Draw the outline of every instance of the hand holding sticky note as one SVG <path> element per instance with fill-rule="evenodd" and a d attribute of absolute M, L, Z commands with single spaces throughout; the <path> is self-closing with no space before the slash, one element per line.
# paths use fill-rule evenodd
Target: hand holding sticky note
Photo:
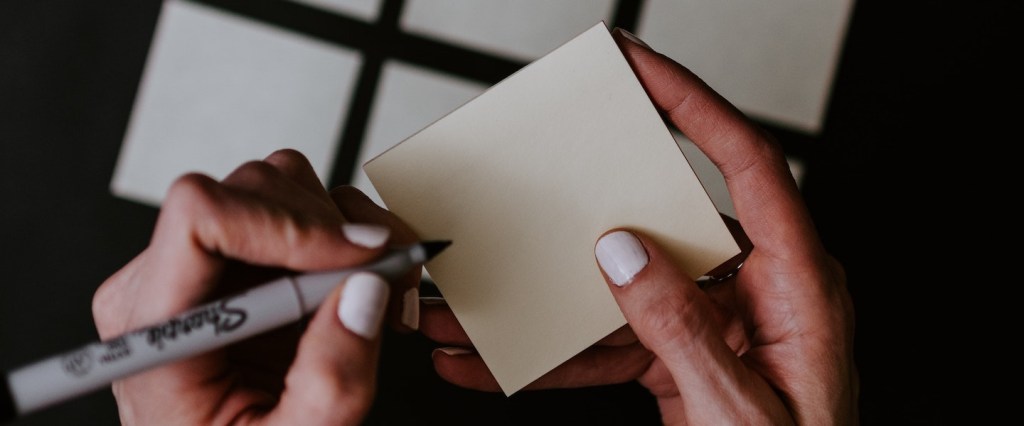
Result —
<path fill-rule="evenodd" d="M 455 243 L 427 269 L 505 394 L 512 394 L 626 323 L 594 260 L 594 243 L 603 232 L 619 226 L 639 230 L 657 239 L 685 273 L 696 278 L 739 253 L 739 248 L 604 24 L 600 23 L 485 92 L 363 166 L 386 206 L 410 225 L 421 239 L 451 239 Z"/>

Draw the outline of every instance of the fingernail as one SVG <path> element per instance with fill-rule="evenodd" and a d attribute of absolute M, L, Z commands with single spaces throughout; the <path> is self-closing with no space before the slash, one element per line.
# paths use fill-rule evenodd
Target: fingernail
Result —
<path fill-rule="evenodd" d="M 627 285 L 649 262 L 648 255 L 640 242 L 632 233 L 625 231 L 617 231 L 605 235 L 598 241 L 595 251 L 598 262 L 602 269 L 615 284 L 620 287 Z"/>
<path fill-rule="evenodd" d="M 636 44 L 644 47 L 650 49 L 650 46 L 636 36 L 632 33 L 624 29 L 616 27 L 615 31 L 617 31 L 624 37 L 628 40 Z"/>
<path fill-rule="evenodd" d="M 406 291 L 403 296 L 403 308 L 401 322 L 412 330 L 418 330 L 419 326 L 419 292 L 417 288 L 413 287 Z"/>
<path fill-rule="evenodd" d="M 476 352 L 468 348 L 455 347 L 446 347 L 442 348 L 434 349 L 434 353 L 439 351 L 449 356 L 456 356 L 461 355 L 472 354 Z"/>
<path fill-rule="evenodd" d="M 354 244 L 367 248 L 378 248 L 387 242 L 390 234 L 390 229 L 382 226 L 368 224 L 346 223 L 341 226 L 346 239 Z"/>
<path fill-rule="evenodd" d="M 389 288 L 386 282 L 375 274 L 364 272 L 352 274 L 345 283 L 338 309 L 338 317 L 347 329 L 367 339 L 372 339 L 378 334 L 388 300 Z"/>
<path fill-rule="evenodd" d="M 421 302 L 426 305 L 443 305 L 447 304 L 446 300 L 442 297 L 435 297 L 425 296 L 420 298 Z"/>

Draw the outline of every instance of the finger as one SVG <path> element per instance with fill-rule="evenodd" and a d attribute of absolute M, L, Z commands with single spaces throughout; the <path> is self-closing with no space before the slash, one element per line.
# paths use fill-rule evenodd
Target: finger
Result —
<path fill-rule="evenodd" d="M 693 413 L 712 416 L 696 423 L 719 422 L 741 412 L 748 413 L 752 409 L 769 420 L 786 412 L 778 398 L 760 376 L 748 369 L 723 338 L 711 300 L 689 277 L 679 271 L 652 241 L 625 230 L 613 230 L 600 238 L 595 249 L 595 254 L 610 289 L 624 315 L 641 342 L 663 362 L 675 381 L 684 404 L 710 400 L 719 401 L 723 404 L 705 405 L 703 410 Z"/>
<path fill-rule="evenodd" d="M 456 346 L 472 346 L 472 342 L 450 308 L 446 305 L 430 305 L 424 303 L 421 308 L 421 315 L 420 332 L 429 339 L 442 344 Z"/>
<path fill-rule="evenodd" d="M 277 405 L 266 418 L 270 423 L 283 424 L 358 424 L 365 416 L 372 404 L 375 388 L 381 327 L 389 292 L 389 285 L 378 276 L 370 273 L 358 273 L 349 277 L 316 312 L 300 342 L 296 357 L 285 379 L 285 389 Z"/>
<path fill-rule="evenodd" d="M 739 220 L 755 245 L 770 255 L 785 258 L 796 256 L 819 256 L 823 252 L 809 216 L 781 149 L 768 134 L 750 121 L 738 110 L 687 69 L 669 58 L 654 51 L 645 45 L 631 40 L 632 36 L 618 29 L 614 35 L 620 48 L 657 108 L 713 161 L 722 173 L 735 206 Z"/>
<path fill-rule="evenodd" d="M 342 186 L 333 189 L 330 193 L 331 198 L 347 220 L 381 226 L 391 230 L 391 242 L 399 245 L 418 243 L 418 237 L 401 219 L 379 206 L 359 190 L 351 186 Z M 389 305 L 388 323 L 395 330 L 406 332 L 418 330 L 420 326 L 419 282 L 422 276 L 422 268 L 412 268 L 403 278 L 392 283 L 393 296 Z"/>
<path fill-rule="evenodd" d="M 282 149 L 272 153 L 264 159 L 265 162 L 274 166 L 284 175 L 298 184 L 307 191 L 318 196 L 325 201 L 330 202 L 330 198 L 326 189 L 310 163 L 306 157 L 298 151 L 291 149 Z"/>
<path fill-rule="evenodd" d="M 97 308 L 106 311 L 120 309 L 109 330 L 128 330 L 159 322 L 199 304 L 214 290 L 228 258 L 258 265 L 272 265 L 294 270 L 316 270 L 348 267 L 371 260 L 382 252 L 387 230 L 378 247 L 366 247 L 355 244 L 351 227 L 341 227 L 340 215 L 331 205 L 334 215 L 300 206 L 284 206 L 264 200 L 250 193 L 226 186 L 204 175 L 191 174 L 178 179 L 172 186 L 162 208 L 151 243 L 129 270 L 132 274 L 129 296 L 119 299 L 123 306 Z M 115 391 L 122 388 L 127 396 L 137 384 L 140 389 L 154 384 L 183 389 L 209 388 L 223 370 L 223 353 L 215 352 L 153 370 L 115 384 Z M 103 295 L 98 302 L 103 304 L 118 301 Z"/>
<path fill-rule="evenodd" d="M 572 388 L 615 384 L 628 382 L 637 378 L 646 371 L 653 359 L 653 354 L 638 344 L 623 346 L 592 346 L 526 386 L 524 390 Z M 471 350 L 459 347 L 449 347 L 435 350 L 432 355 L 435 369 L 442 378 L 455 385 L 475 390 L 491 392 L 501 391 L 497 382 L 479 355 Z"/>
<path fill-rule="evenodd" d="M 262 161 L 250 161 L 241 165 L 220 181 L 223 185 L 240 193 L 245 193 L 256 199 L 263 200 L 294 210 L 314 209 L 310 214 L 323 214 L 340 217 L 340 213 L 333 204 L 325 189 L 321 186 L 314 172 L 305 157 L 293 150 L 281 150 L 272 154 Z"/>
<path fill-rule="evenodd" d="M 178 179 L 171 188 L 166 198 L 150 244 L 145 253 L 146 268 L 140 268 L 138 300 L 146 300 L 145 309 L 133 310 L 133 321 L 136 326 L 161 320 L 198 304 L 214 286 L 226 258 L 236 259 L 250 264 L 280 267 L 295 270 L 319 270 L 346 267 L 364 263 L 378 256 L 383 251 L 389 230 L 374 226 L 343 226 L 340 216 L 332 206 L 298 202 L 292 205 L 271 202 L 247 192 L 221 184 L 206 176 L 191 173 Z M 267 173 L 262 179 L 272 185 L 281 181 L 279 173 L 271 167 L 256 166 L 255 173 Z"/>
<path fill-rule="evenodd" d="M 330 195 L 345 218 L 350 221 L 370 223 L 381 225 L 393 230 L 392 240 L 398 244 L 412 244 L 420 241 L 413 230 L 406 223 L 389 211 L 379 206 L 357 188 L 347 185 L 334 188 L 330 191 Z"/>
<path fill-rule="evenodd" d="M 434 350 L 431 355 L 435 370 L 441 378 L 457 386 L 480 391 L 495 392 L 500 391 L 500 387 L 481 357 L 472 348 L 458 347 L 442 347 Z"/>

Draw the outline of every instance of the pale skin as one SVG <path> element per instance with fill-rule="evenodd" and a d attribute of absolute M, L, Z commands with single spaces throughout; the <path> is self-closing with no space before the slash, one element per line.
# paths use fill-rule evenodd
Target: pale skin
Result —
<path fill-rule="evenodd" d="M 379 228 L 390 244 L 407 244 L 416 240 L 410 233 L 391 232 L 399 221 L 352 187 L 343 187 L 327 192 L 304 156 L 294 150 L 281 150 L 260 161 L 245 163 L 220 182 L 195 173 L 176 180 L 164 203 L 149 247 L 101 285 L 93 299 L 93 313 L 100 337 L 106 339 L 168 318 L 202 301 L 256 284 L 285 271 L 325 270 L 359 265 L 382 254 L 384 244 L 367 248 L 348 240 L 341 224 L 354 223 Z M 291 424 L 314 425 L 359 424 L 373 402 L 380 337 L 367 338 L 347 329 L 338 317 L 339 300 L 347 283 L 343 282 L 304 326 L 288 326 L 226 349 L 191 358 L 115 382 L 112 387 L 122 424 L 218 424 Z M 420 270 L 415 270 L 402 280 L 392 283 L 386 322 L 398 331 L 411 331 L 400 321 L 403 290 L 419 284 Z"/>
<path fill-rule="evenodd" d="M 655 396 L 665 424 L 857 424 L 858 383 L 853 358 L 853 310 L 842 267 L 824 250 L 780 149 L 772 138 L 683 67 L 616 30 L 614 37 L 656 106 L 712 159 L 725 176 L 744 234 L 737 234 L 748 253 L 741 270 L 725 281 L 703 289 L 674 266 L 651 238 L 628 230 L 608 230 L 635 243 L 645 259 L 640 268 L 624 277 L 604 271 L 607 284 L 629 324 L 531 384 L 527 389 L 570 388 L 638 381 Z M 417 239 L 404 223 L 349 186 L 326 192 L 303 155 L 284 149 L 260 161 L 245 163 L 220 182 L 195 173 L 178 179 L 167 195 L 149 246 L 97 289 L 92 306 L 98 332 L 103 339 L 164 320 L 197 304 L 288 271 L 324 270 L 361 264 L 381 254 L 387 244 L 406 244 Z M 355 334 L 340 321 L 337 312 L 346 282 L 339 287 L 304 325 L 287 327 L 234 346 L 158 368 L 112 384 L 122 424 L 360 424 L 373 402 L 380 337 Z M 486 391 L 500 390 L 478 354 L 434 352 L 434 367 L 440 376 L 456 385 Z M 471 349 L 471 342 L 446 305 L 422 305 L 421 332 L 446 345 Z M 384 323 L 402 332 L 412 331 L 400 321 L 403 291 L 418 284 L 419 270 L 392 285 Z M 387 234 L 386 244 L 367 246 L 342 231 L 344 223 L 367 225 Z"/>
<path fill-rule="evenodd" d="M 638 381 L 655 396 L 665 424 L 858 424 L 858 378 L 853 359 L 854 313 L 842 267 L 823 247 L 779 146 L 764 132 L 687 69 L 618 30 L 615 39 L 657 108 L 713 161 L 725 177 L 741 226 L 752 246 L 738 274 L 703 290 L 672 263 L 654 240 L 640 233 L 623 230 L 634 236 L 648 259 L 645 266 L 621 284 L 604 271 L 607 284 L 629 324 L 531 384 L 527 389 L 569 388 Z M 434 351 L 434 366 L 441 376 L 454 384 L 484 391 L 500 390 L 478 354 Z M 472 345 L 448 307 L 431 305 L 424 307 L 421 331 L 436 341 L 459 348 Z"/>

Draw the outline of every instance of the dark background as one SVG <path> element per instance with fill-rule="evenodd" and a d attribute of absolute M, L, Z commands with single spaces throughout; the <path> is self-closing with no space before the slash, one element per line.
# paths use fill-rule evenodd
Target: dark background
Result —
<path fill-rule="evenodd" d="M 857 314 L 856 359 L 861 375 L 861 419 L 864 424 L 959 424 L 959 415 L 967 414 L 975 420 L 995 413 L 982 397 L 986 387 L 974 386 L 975 369 L 961 353 L 1006 344 L 987 340 L 963 319 L 974 315 L 971 277 L 989 270 L 993 260 L 966 238 L 986 231 L 972 220 L 1000 221 L 997 199 L 982 194 L 1002 181 L 977 180 L 999 162 L 998 146 L 1020 144 L 1013 131 L 1020 73 L 1006 58 L 1020 57 L 1021 2 L 861 1 L 855 5 L 823 132 L 813 139 L 770 127 L 789 152 L 806 161 L 804 193 L 827 248 L 846 266 Z M 0 272 L 0 368 L 9 369 L 96 339 L 90 312 L 91 294 L 100 283 L 145 247 L 158 210 L 111 196 L 108 187 L 159 9 L 159 0 L 86 2 L 68 0 L 0 1 Z M 643 390 L 632 384 L 580 390 L 521 393 L 512 397 L 463 391 L 441 382 L 430 368 L 430 343 L 419 337 L 387 335 L 379 396 L 368 424 L 512 424 L 556 422 L 650 424 L 658 422 L 655 406 Z M 19 420 L 15 424 L 117 424 L 116 408 L 109 392 L 104 391 Z"/>

